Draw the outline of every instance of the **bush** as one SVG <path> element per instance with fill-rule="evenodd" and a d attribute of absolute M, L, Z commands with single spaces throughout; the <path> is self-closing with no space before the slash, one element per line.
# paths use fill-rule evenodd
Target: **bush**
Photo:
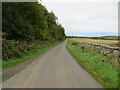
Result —
<path fill-rule="evenodd" d="M 25 41 L 19 42 L 21 41 L 9 40 L 3 39 L 2 44 L 2 57 L 3 61 L 6 61 L 10 59 L 19 58 L 25 55 L 26 55 L 31 52 L 35 50 L 36 50 L 42 46 L 46 44 L 47 43 L 41 44 L 41 42 L 37 41 L 36 43 L 36 41 L 33 43 L 28 43 Z"/>

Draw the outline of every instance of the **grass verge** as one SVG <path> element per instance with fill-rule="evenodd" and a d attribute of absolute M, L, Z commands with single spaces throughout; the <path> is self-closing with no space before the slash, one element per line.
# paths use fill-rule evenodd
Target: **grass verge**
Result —
<path fill-rule="evenodd" d="M 40 55 L 44 53 L 49 50 L 55 46 L 59 45 L 61 42 L 57 42 L 57 43 L 52 44 L 48 46 L 46 45 L 47 46 L 43 46 L 39 49 L 35 51 L 31 52 L 27 55 L 26 55 L 21 58 L 16 59 L 12 59 L 8 61 L 4 61 L 0 62 L 0 65 L 3 65 L 1 67 L 3 68 L 0 68 L 0 71 L 3 70 L 13 67 L 28 60 L 31 60 Z"/>
<path fill-rule="evenodd" d="M 67 47 L 69 51 L 73 56 L 79 63 L 82 67 L 83 67 L 97 80 L 103 87 L 108 88 L 118 88 L 118 69 L 117 69 L 111 65 L 107 63 L 103 62 L 100 59 L 99 55 L 96 54 L 95 56 L 92 52 L 91 50 L 91 52 L 87 52 L 85 51 L 80 47 L 76 45 L 72 45 L 72 41 L 68 41 L 67 46 Z"/>

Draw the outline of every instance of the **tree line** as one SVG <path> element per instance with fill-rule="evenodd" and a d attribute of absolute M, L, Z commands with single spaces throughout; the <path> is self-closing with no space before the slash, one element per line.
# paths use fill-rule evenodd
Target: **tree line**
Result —
<path fill-rule="evenodd" d="M 15 3 L 9 2 L 4 2 L 2 5 L 2 31 L 4 33 L 3 38 L 6 38 L 8 40 L 24 40 L 28 41 L 35 40 L 43 40 L 49 41 L 64 40 L 66 36 L 65 35 L 65 31 L 63 27 L 59 24 L 57 22 L 58 19 L 53 12 L 49 12 L 46 8 L 46 7 L 41 4 L 39 4 L 36 2 L 13 2 Z"/>

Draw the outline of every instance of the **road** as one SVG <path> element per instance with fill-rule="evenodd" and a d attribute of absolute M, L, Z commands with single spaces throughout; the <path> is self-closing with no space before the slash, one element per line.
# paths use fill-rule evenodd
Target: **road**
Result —
<path fill-rule="evenodd" d="M 36 60 L 29 65 L 23 70 L 19 73 L 7 80 L 3 82 L 3 88 L 103 88 L 91 77 L 92 76 L 88 73 L 82 68 L 80 66 L 69 53 L 66 48 L 66 40 L 65 42 L 55 47 L 36 59 Z"/>

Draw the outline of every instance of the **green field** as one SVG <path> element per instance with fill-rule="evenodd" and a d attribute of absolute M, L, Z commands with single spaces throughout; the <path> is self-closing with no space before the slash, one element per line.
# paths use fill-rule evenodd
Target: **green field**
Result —
<path fill-rule="evenodd" d="M 117 88 L 118 86 L 118 68 L 114 67 L 115 66 L 110 63 L 108 62 L 103 62 L 103 59 L 105 59 L 108 57 L 103 57 L 103 56 L 97 53 L 96 53 L 93 51 L 86 50 L 79 46 L 75 45 L 72 44 L 72 41 L 69 40 L 67 44 L 67 47 L 69 51 L 73 56 L 79 63 L 79 64 L 87 70 L 101 85 L 106 88 Z"/>

